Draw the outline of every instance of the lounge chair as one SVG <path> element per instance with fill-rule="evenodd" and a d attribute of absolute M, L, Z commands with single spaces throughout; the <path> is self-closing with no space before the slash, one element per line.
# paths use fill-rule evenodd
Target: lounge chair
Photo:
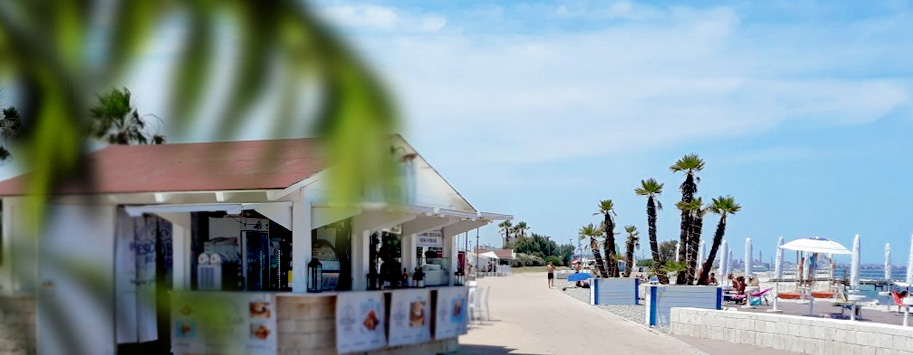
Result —
<path fill-rule="evenodd" d="M 751 299 L 752 298 L 759 298 L 769 305 L 769 300 L 767 299 L 767 295 L 773 288 L 766 288 L 762 290 L 751 294 L 746 296 L 746 294 L 738 294 L 730 296 L 728 300 L 735 303 L 740 303 L 744 302 L 747 298 Z"/>

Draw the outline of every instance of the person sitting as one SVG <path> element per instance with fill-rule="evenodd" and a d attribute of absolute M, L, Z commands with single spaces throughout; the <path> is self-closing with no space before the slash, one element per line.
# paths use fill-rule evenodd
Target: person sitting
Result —
<path fill-rule="evenodd" d="M 733 289 L 739 294 L 745 294 L 746 285 L 744 276 L 739 276 L 734 280 L 733 285 Z"/>
<path fill-rule="evenodd" d="M 708 285 L 712 285 L 714 286 L 718 285 L 718 281 L 716 280 L 715 273 L 710 273 L 708 284 Z"/>
<path fill-rule="evenodd" d="M 758 286 L 759 288 L 760 284 L 758 278 L 751 276 L 749 279 L 749 285 L 752 286 Z"/>

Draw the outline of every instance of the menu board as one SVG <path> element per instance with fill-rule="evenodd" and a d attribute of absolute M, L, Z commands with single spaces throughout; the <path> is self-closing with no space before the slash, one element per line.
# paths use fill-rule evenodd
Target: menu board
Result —
<path fill-rule="evenodd" d="M 468 332 L 468 287 L 446 287 L 438 289 L 437 298 L 435 324 L 435 339 L 441 339 L 457 337 Z"/>
<path fill-rule="evenodd" d="M 196 292 L 174 292 L 172 300 L 172 348 L 175 353 L 235 353 L 258 354 L 274 354 L 278 351 L 277 340 L 276 299 L 274 294 L 256 293 Z"/>
<path fill-rule="evenodd" d="M 383 292 L 345 292 L 337 295 L 336 314 L 336 331 L 337 353 L 344 353 L 375 350 L 384 347 L 386 343 L 384 320 L 385 320 L 384 297 Z"/>
<path fill-rule="evenodd" d="M 430 307 L 430 292 L 426 289 L 416 289 L 414 290 L 397 290 L 392 293 L 389 338 L 389 346 L 395 346 L 428 342 L 431 338 L 430 329 L 431 314 Z"/>

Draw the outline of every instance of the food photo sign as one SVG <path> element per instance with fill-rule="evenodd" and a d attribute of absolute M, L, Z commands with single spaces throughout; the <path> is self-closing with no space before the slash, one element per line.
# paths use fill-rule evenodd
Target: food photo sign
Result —
<path fill-rule="evenodd" d="M 385 320 L 384 297 L 383 292 L 345 292 L 337 295 L 336 314 L 336 331 L 337 353 L 345 353 L 367 351 L 383 348 L 386 344 L 384 320 Z"/>
<path fill-rule="evenodd" d="M 190 353 L 220 353 L 275 354 L 278 348 L 275 303 L 275 296 L 271 294 L 260 294 L 217 292 L 198 292 L 174 292 L 172 300 L 172 347 L 175 354 Z"/>
<path fill-rule="evenodd" d="M 426 289 L 418 289 L 414 290 L 398 290 L 392 293 L 389 338 L 389 345 L 393 346 L 422 343 L 430 341 L 431 337 L 430 328 L 431 317 L 430 304 L 430 291 Z"/>
<path fill-rule="evenodd" d="M 448 287 L 446 288 L 440 288 L 437 292 L 437 311 L 435 319 L 435 339 L 453 338 L 468 332 L 468 287 Z"/>

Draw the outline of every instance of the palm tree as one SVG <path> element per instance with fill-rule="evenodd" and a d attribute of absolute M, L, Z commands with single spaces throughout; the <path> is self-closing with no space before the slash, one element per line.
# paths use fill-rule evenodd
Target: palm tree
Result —
<path fill-rule="evenodd" d="M 619 277 L 617 263 L 612 261 L 615 260 L 615 244 L 614 229 L 615 225 L 613 216 L 616 215 L 614 208 L 614 203 L 610 198 L 599 202 L 598 206 L 599 211 L 593 215 L 601 214 L 604 218 L 603 223 L 603 229 L 605 234 L 604 249 L 607 261 L 609 261 L 608 268 L 608 272 L 611 277 Z"/>
<path fill-rule="evenodd" d="M 697 240 L 699 243 L 690 243 L 683 246 L 689 249 L 685 255 L 691 256 L 684 261 L 686 267 L 683 273 L 679 273 L 678 279 L 684 278 L 682 284 L 692 284 L 695 278 L 697 263 L 700 256 L 698 255 L 699 245 L 703 222 L 703 218 L 708 209 L 703 204 L 702 199 L 698 197 L 687 203 L 683 202 L 676 203 L 676 207 L 688 214 L 688 219 L 690 223 L 687 232 L 689 236 L 689 240 Z"/>
<path fill-rule="evenodd" d="M 0 163 L 4 163 L 11 157 L 11 153 L 8 147 L 11 143 L 15 142 L 20 135 L 22 130 L 22 123 L 18 111 L 15 107 L 10 106 L 3 109 L 0 113 Z"/>
<path fill-rule="evenodd" d="M 115 88 L 104 94 L 98 96 L 98 101 L 95 106 L 90 109 L 89 114 L 90 119 L 88 128 L 90 136 L 100 140 L 106 141 L 110 144 L 118 144 L 122 145 L 151 143 L 160 144 L 164 143 L 164 136 L 156 133 L 147 132 L 147 123 L 144 117 L 139 116 L 137 109 L 131 101 L 131 93 L 127 88 L 119 89 Z"/>
<path fill-rule="evenodd" d="M 528 224 L 524 221 L 520 221 L 515 225 L 513 229 L 515 237 L 525 237 L 526 233 L 529 229 Z"/>
<path fill-rule="evenodd" d="M 697 185 L 700 181 L 700 177 L 694 177 L 695 173 L 701 171 L 705 165 L 704 161 L 696 154 L 691 153 L 684 156 L 677 161 L 669 168 L 673 172 L 685 172 L 686 178 L 680 187 L 682 194 L 681 202 L 686 204 L 691 202 L 697 190 Z M 687 263 L 695 256 L 690 255 L 691 245 L 694 242 L 690 233 L 692 222 L 688 211 L 682 209 L 681 218 L 681 225 L 680 242 L 682 246 L 679 253 L 679 258 Z M 677 284 L 684 284 L 686 281 L 687 272 L 678 274 Z M 696 245 L 693 250 L 698 250 Z"/>
<path fill-rule="evenodd" d="M 639 248 L 639 232 L 636 227 L 637 226 L 629 225 L 624 227 L 627 234 L 626 245 L 626 255 L 625 262 L 627 266 L 624 277 L 630 277 L 634 263 L 634 250 Z"/>
<path fill-rule="evenodd" d="M 510 233 L 512 228 L 512 224 L 509 220 L 505 220 L 499 224 L 500 229 L 504 236 L 504 248 L 508 248 L 509 247 L 510 237 Z"/>
<path fill-rule="evenodd" d="M 597 238 L 601 235 L 601 231 L 591 223 L 580 228 L 579 233 L 579 239 L 588 239 L 592 253 L 593 253 L 596 265 L 599 272 L 602 277 L 607 278 L 608 274 L 604 264 L 603 259 L 599 251 Z"/>
<path fill-rule="evenodd" d="M 658 182 L 652 178 L 641 181 L 641 186 L 634 189 L 635 194 L 642 196 L 647 196 L 648 235 L 654 266 L 658 271 L 665 262 L 660 253 L 660 249 L 657 240 L 657 231 L 656 227 L 657 215 L 657 209 L 662 210 L 662 204 L 657 198 L 662 192 L 664 184 Z M 665 274 L 657 274 L 661 283 L 667 284 L 668 280 Z"/>
<path fill-rule="evenodd" d="M 738 204 L 732 196 L 722 196 L 713 199 L 708 209 L 714 213 L 720 215 L 720 218 L 709 253 L 708 258 L 704 263 L 700 277 L 698 279 L 698 284 L 705 285 L 709 283 L 709 273 L 725 233 L 727 215 L 733 215 L 740 211 L 742 206 Z M 726 275 L 720 275 L 721 278 Z"/>

